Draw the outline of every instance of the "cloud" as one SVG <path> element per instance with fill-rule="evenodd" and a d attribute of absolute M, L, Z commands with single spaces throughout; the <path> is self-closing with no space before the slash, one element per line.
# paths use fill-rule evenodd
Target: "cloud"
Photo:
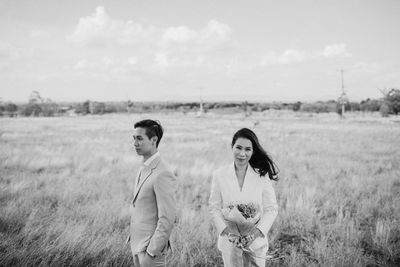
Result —
<path fill-rule="evenodd" d="M 288 49 L 283 52 L 283 53 L 279 54 L 274 51 L 272 51 L 266 54 L 262 59 L 260 65 L 263 66 L 269 65 L 286 64 L 291 64 L 301 62 L 307 59 L 306 57 L 306 53 L 303 51 L 301 51 L 293 49 Z"/>
<path fill-rule="evenodd" d="M 98 6 L 93 14 L 80 18 L 72 33 L 67 38 L 67 40 L 79 46 L 96 47 L 100 49 L 108 47 L 134 46 L 136 53 L 141 56 L 140 67 L 136 58 L 130 60 L 124 59 L 127 66 L 145 69 L 159 71 L 159 69 L 186 67 L 196 67 L 202 65 L 213 64 L 207 60 L 212 60 L 216 65 L 219 61 L 221 67 L 227 63 L 222 60 L 223 55 L 219 55 L 217 60 L 210 56 L 213 53 L 221 51 L 227 51 L 227 47 L 232 43 L 232 30 L 230 26 L 214 19 L 209 20 L 207 24 L 197 30 L 185 25 L 170 27 L 156 27 L 149 25 L 145 25 L 129 20 L 120 20 L 112 18 L 106 11 L 104 7 Z M 75 66 L 75 70 L 89 67 L 92 64 L 86 65 L 78 62 Z"/>
<path fill-rule="evenodd" d="M 136 58 L 134 57 L 129 57 L 128 60 L 128 64 L 131 65 L 136 65 L 138 62 Z"/>
<path fill-rule="evenodd" d="M 20 62 L 24 55 L 24 51 L 8 43 L 2 42 L 0 40 L 0 75 L 4 74 L 17 69 L 17 65 L 19 61 Z"/>
<path fill-rule="evenodd" d="M 220 68 L 218 69 L 225 68 L 225 62 L 220 62 L 216 61 L 212 62 L 208 61 L 209 60 L 205 55 L 187 54 L 184 55 L 180 54 L 175 54 L 165 51 L 159 51 L 154 54 L 153 65 L 148 66 L 147 70 L 159 72 L 160 70 L 164 71 L 166 68 L 173 69 L 180 69 L 185 72 L 189 70 L 189 68 L 195 68 L 199 71 L 203 70 Z"/>
<path fill-rule="evenodd" d="M 220 45 L 225 44 L 230 41 L 230 37 L 232 32 L 232 30 L 229 26 L 229 25 L 219 22 L 215 20 L 212 20 L 208 22 L 207 27 L 200 31 L 200 43 L 207 45 L 218 46 Z"/>
<path fill-rule="evenodd" d="M 325 57 L 335 57 L 337 56 L 350 57 L 353 55 L 347 51 L 347 45 L 343 43 L 339 43 L 341 44 L 336 44 L 328 45 L 321 51 L 317 51 L 317 55 Z"/>
<path fill-rule="evenodd" d="M 170 53 L 181 53 L 183 50 L 192 53 L 214 51 L 230 43 L 231 41 L 232 30 L 230 26 L 217 20 L 211 20 L 203 28 L 196 30 L 184 25 L 175 27 L 161 28 L 150 25 L 142 25 L 131 20 L 125 21 L 111 18 L 104 7 L 98 6 L 93 14 L 80 18 L 72 33 L 67 38 L 67 40 L 77 45 L 84 46 L 95 46 L 99 47 L 112 45 L 115 46 L 128 46 L 142 44 L 141 48 L 145 48 L 149 49 L 154 44 L 158 45 L 158 49 L 162 49 Z M 31 35 L 36 36 L 41 33 L 32 31 Z"/>
<path fill-rule="evenodd" d="M 78 70 L 87 69 L 89 66 L 89 64 L 87 60 L 85 59 L 78 61 L 74 66 L 73 68 L 76 70 Z"/>
<path fill-rule="evenodd" d="M 139 68 L 150 71 L 171 68 L 209 66 L 220 63 L 220 67 L 224 67 L 231 56 L 225 53 L 227 47 L 232 47 L 232 30 L 230 26 L 214 19 L 209 20 L 204 26 L 198 29 L 194 29 L 186 25 L 170 27 L 156 27 L 149 25 L 145 25 L 129 20 L 120 20 L 112 18 L 106 11 L 104 7 L 98 6 L 93 14 L 80 18 L 72 33 L 67 38 L 67 40 L 79 46 L 96 47 L 100 49 L 109 47 L 134 46 L 136 54 L 140 56 L 141 60 L 137 62 L 137 58 L 129 59 L 125 58 L 126 67 L 131 67 Z M 93 69 L 93 62 L 82 62 L 75 63 L 74 70 Z M 224 55 L 219 54 L 217 60 L 212 54 L 220 51 L 224 51 Z M 118 64 L 123 65 L 120 61 Z"/>
<path fill-rule="evenodd" d="M 35 38 L 39 38 L 48 37 L 54 38 L 54 36 L 60 31 L 54 26 L 48 26 L 43 28 L 37 29 L 39 28 L 32 29 L 29 33 L 29 37 L 33 39 Z"/>
<path fill-rule="evenodd" d="M 291 49 L 284 51 L 284 53 L 278 57 L 277 61 L 282 64 L 287 64 L 304 61 L 305 59 L 305 52 Z"/>
<path fill-rule="evenodd" d="M 191 48 L 199 50 L 211 50 L 216 49 L 220 47 L 229 43 L 231 39 L 232 30 L 230 26 L 221 22 L 214 20 L 210 20 L 206 26 L 198 31 L 193 30 L 186 26 L 171 27 L 166 29 L 163 35 L 161 44 L 165 47 L 179 45 L 188 49 Z"/>
<path fill-rule="evenodd" d="M 372 74 L 376 74 L 380 71 L 380 67 L 377 63 L 373 63 L 357 62 L 350 68 L 353 72 L 360 73 Z"/>
<path fill-rule="evenodd" d="M 190 29 L 186 26 L 180 26 L 178 27 L 171 27 L 166 30 L 163 36 L 163 41 L 165 44 L 174 43 L 188 43 L 193 41 L 197 39 L 199 34 L 195 31 Z"/>
<path fill-rule="evenodd" d="M 166 54 L 162 52 L 157 52 L 159 53 L 156 53 L 155 57 L 155 61 L 158 66 L 162 68 L 168 67 L 170 64 L 168 58 Z"/>
<path fill-rule="evenodd" d="M 196 30 L 187 26 L 169 27 L 164 30 L 158 47 L 159 51 L 155 55 L 156 68 L 198 67 L 201 66 L 208 69 L 215 69 L 215 64 L 220 64 L 219 66 L 223 69 L 227 63 L 224 59 L 229 60 L 230 56 L 226 59 L 224 55 L 219 54 L 217 59 L 211 55 L 216 52 L 221 51 L 222 48 L 228 48 L 232 41 L 231 35 L 233 30 L 227 24 L 214 20 L 210 20 L 203 28 Z"/>
<path fill-rule="evenodd" d="M 10 61 L 17 60 L 21 55 L 17 48 L 8 43 L 2 42 L 0 42 L 0 59 L 3 61 Z"/>
<path fill-rule="evenodd" d="M 116 61 L 109 57 L 103 57 L 103 58 L 92 60 L 82 59 L 77 62 L 73 67 L 74 70 L 83 71 L 91 71 L 95 72 L 100 71 L 98 72 L 112 70 L 115 66 L 119 64 L 119 63 L 114 62 Z"/>
<path fill-rule="evenodd" d="M 347 51 L 347 46 L 344 43 L 328 45 L 323 49 L 310 51 L 304 51 L 293 49 L 286 49 L 283 53 L 279 54 L 275 51 L 271 51 L 262 57 L 260 64 L 261 66 L 281 64 L 290 64 L 302 62 L 308 60 L 325 58 L 344 57 L 352 57 L 351 53 Z"/>
<path fill-rule="evenodd" d="M 101 58 L 82 59 L 72 66 L 73 75 L 76 77 L 85 77 L 85 79 L 101 80 L 107 82 L 122 82 L 120 81 L 128 82 L 134 80 L 139 79 L 139 75 L 135 66 L 137 64 L 136 58 L 133 57 L 120 59 L 112 58 L 106 56 Z M 136 75 L 131 75 L 134 73 Z"/>
<path fill-rule="evenodd" d="M 226 74 L 230 75 L 233 74 L 234 74 L 241 70 L 240 69 L 239 60 L 237 56 L 231 59 L 226 66 Z"/>
<path fill-rule="evenodd" d="M 40 37 L 46 34 L 45 33 L 43 30 L 34 29 L 32 30 L 31 31 L 29 35 L 31 38 L 35 38 Z"/>
<path fill-rule="evenodd" d="M 154 31 L 154 27 L 150 26 L 146 28 L 142 25 L 134 22 L 130 20 L 125 22 L 121 20 L 112 19 L 107 13 L 104 7 L 98 6 L 96 9 L 95 13 L 87 17 L 80 18 L 79 21 L 72 34 L 67 37 L 67 40 L 79 45 L 100 46 L 113 44 L 122 45 L 131 45 L 150 37 Z"/>
<path fill-rule="evenodd" d="M 120 27 L 119 22 L 111 22 L 108 15 L 105 11 L 104 7 L 99 6 L 96 9 L 96 13 L 88 17 L 82 18 L 79 19 L 79 22 L 71 36 L 69 36 L 69 40 L 75 43 L 85 45 L 83 44 L 87 44 L 99 42 L 100 43 L 106 41 L 109 39 L 113 38 L 116 33 L 116 28 Z"/>
<path fill-rule="evenodd" d="M 122 28 L 121 32 L 119 35 L 118 43 L 122 45 L 130 45 L 142 42 L 143 41 L 154 41 L 155 38 L 154 34 L 158 31 L 155 27 L 150 25 L 146 27 L 138 23 L 136 23 L 130 20 L 130 21 L 126 22 Z"/>

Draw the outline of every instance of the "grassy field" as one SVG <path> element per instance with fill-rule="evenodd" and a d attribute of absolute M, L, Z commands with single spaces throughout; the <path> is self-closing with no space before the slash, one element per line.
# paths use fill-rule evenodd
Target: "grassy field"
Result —
<path fill-rule="evenodd" d="M 133 264 L 129 248 L 124 242 L 129 230 L 129 205 L 133 183 L 140 161 L 133 150 L 132 131 L 134 122 L 147 117 L 160 119 L 166 130 L 159 150 L 173 168 L 179 179 L 179 189 L 176 195 L 181 217 L 172 235 L 173 252 L 168 257 L 168 266 L 219 266 L 223 263 L 216 247 L 216 238 L 207 210 L 211 170 L 231 161 L 230 141 L 234 132 L 241 127 L 249 127 L 257 133 L 262 143 L 280 168 L 280 179 L 275 185 L 279 208 L 279 215 L 270 232 L 270 253 L 278 258 L 268 262 L 268 266 L 398 266 L 400 261 L 400 118 L 381 118 L 370 115 L 350 115 L 343 121 L 334 114 L 313 115 L 270 111 L 245 118 L 240 114 L 208 114 L 199 118 L 191 114 L 172 113 L 168 114 L 129 114 L 98 116 L 49 118 L 0 118 L 0 266 L 129 266 Z"/>

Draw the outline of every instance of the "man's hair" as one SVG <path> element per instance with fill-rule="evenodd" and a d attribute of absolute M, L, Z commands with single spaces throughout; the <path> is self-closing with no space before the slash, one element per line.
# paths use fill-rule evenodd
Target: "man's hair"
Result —
<path fill-rule="evenodd" d="M 155 136 L 157 136 L 157 140 L 156 145 L 157 148 L 163 135 L 163 129 L 160 122 L 158 121 L 147 119 L 135 123 L 134 126 L 134 128 L 139 128 L 137 127 L 144 128 L 145 130 L 145 132 L 147 136 L 149 139 Z"/>

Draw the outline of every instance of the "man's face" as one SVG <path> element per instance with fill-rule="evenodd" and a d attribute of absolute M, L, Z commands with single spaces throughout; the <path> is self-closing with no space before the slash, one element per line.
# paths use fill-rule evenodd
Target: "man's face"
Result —
<path fill-rule="evenodd" d="M 147 135 L 146 136 L 146 132 L 145 128 L 138 127 L 134 129 L 133 139 L 134 137 L 134 146 L 137 153 L 139 155 L 145 156 L 151 154 L 151 152 L 155 149 L 156 139 L 155 137 L 149 139 Z"/>

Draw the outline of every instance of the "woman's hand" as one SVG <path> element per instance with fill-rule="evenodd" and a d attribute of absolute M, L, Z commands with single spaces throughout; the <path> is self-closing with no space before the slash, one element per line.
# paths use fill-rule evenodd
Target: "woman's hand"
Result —
<path fill-rule="evenodd" d="M 221 233 L 220 235 L 222 236 L 226 236 L 228 237 L 228 241 L 232 243 L 237 247 L 242 247 L 242 241 L 241 243 L 242 237 L 239 236 L 235 234 L 230 233 L 228 229 L 228 227 L 226 227 Z"/>
<path fill-rule="evenodd" d="M 233 243 L 236 247 L 241 247 L 242 243 L 241 241 L 241 237 L 237 235 L 229 233 L 228 236 L 228 238 L 229 242 Z"/>

